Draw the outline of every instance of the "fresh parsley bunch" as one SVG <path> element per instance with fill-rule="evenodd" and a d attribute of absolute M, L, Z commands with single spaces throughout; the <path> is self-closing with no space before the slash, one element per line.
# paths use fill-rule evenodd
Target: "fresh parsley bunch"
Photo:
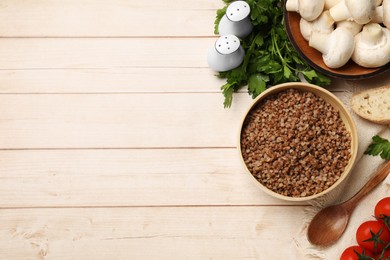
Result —
<path fill-rule="evenodd" d="M 225 98 L 224 105 L 225 108 L 231 106 L 234 92 L 238 91 L 243 85 L 248 85 L 248 92 L 255 98 L 268 87 L 282 83 L 300 81 L 302 77 L 311 83 L 322 86 L 330 84 L 330 79 L 314 70 L 305 62 L 301 58 L 292 46 L 289 40 L 285 29 L 283 16 L 284 0 L 246 0 L 251 9 L 250 17 L 254 27 L 251 34 L 242 40 L 241 44 L 245 51 L 245 55 L 243 63 L 238 67 L 229 71 L 219 73 L 218 77 L 226 78 L 226 83 L 221 88 Z M 226 12 L 227 5 L 234 0 L 222 0 L 227 4 L 224 8 L 217 10 L 214 32 L 218 35 L 218 26 L 219 22 Z"/>

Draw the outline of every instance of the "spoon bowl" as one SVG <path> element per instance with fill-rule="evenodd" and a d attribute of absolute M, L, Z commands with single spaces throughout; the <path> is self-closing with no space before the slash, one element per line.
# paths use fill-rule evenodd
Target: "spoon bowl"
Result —
<path fill-rule="evenodd" d="M 310 243 L 317 245 L 327 246 L 332 244 L 340 238 L 346 228 L 349 221 L 349 211 L 344 208 L 343 205 L 335 205 L 326 208 L 316 214 L 308 228 L 308 238 Z"/>
<path fill-rule="evenodd" d="M 363 198 L 381 183 L 387 176 L 390 172 L 390 159 L 384 165 L 377 170 L 366 184 L 351 198 L 343 203 L 327 207 L 317 213 L 309 225 L 307 232 L 307 236 L 310 243 L 320 246 L 329 246 L 338 240 L 344 232 L 349 221 L 350 216 L 355 208 L 362 198 Z"/>

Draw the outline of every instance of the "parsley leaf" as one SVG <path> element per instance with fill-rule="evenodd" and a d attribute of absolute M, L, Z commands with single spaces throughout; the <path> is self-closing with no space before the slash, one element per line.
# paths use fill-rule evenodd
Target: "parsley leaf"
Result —
<path fill-rule="evenodd" d="M 258 96 L 258 95 L 266 89 L 266 84 L 269 80 L 269 78 L 267 75 L 261 74 L 252 74 L 249 79 L 248 84 L 248 90 L 250 94 L 254 97 Z"/>
<path fill-rule="evenodd" d="M 366 154 L 374 156 L 380 155 L 382 159 L 386 159 L 389 160 L 390 158 L 390 143 L 388 140 L 377 135 L 376 135 L 372 137 L 372 142 L 364 153 L 365 154 Z"/>
<path fill-rule="evenodd" d="M 244 61 L 239 67 L 229 71 L 219 73 L 218 76 L 226 79 L 226 84 L 220 87 L 225 97 L 224 107 L 230 107 L 233 99 L 233 93 L 237 91 L 244 86 L 248 84 L 248 93 L 254 98 L 266 89 L 274 85 L 287 82 L 294 82 L 301 81 L 303 78 L 310 83 L 322 86 L 330 84 L 330 79 L 311 68 L 299 55 L 290 42 L 285 29 L 283 16 L 284 0 L 246 0 L 251 9 L 250 19 L 254 27 L 252 33 L 244 39 L 241 40 L 241 44 L 245 51 Z M 227 6 L 233 0 L 223 0 L 227 5 L 221 9 L 217 10 L 217 14 L 215 22 L 215 33 L 218 34 L 218 25 L 220 20 L 226 12 Z"/>
<path fill-rule="evenodd" d="M 216 19 L 214 23 L 214 34 L 218 34 L 219 33 L 218 30 L 218 26 L 220 21 L 225 14 L 226 12 L 227 6 L 224 7 L 224 8 L 217 10 Z"/>

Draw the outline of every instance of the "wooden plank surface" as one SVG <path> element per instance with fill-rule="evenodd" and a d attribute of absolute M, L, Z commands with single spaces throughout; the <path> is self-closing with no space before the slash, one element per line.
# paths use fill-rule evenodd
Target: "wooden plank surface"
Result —
<path fill-rule="evenodd" d="M 245 173 L 236 149 L 239 123 L 252 98 L 244 91 L 235 95 L 232 109 L 224 109 L 220 87 L 224 82 L 209 69 L 206 60 L 207 51 L 212 47 L 217 37 L 213 33 L 214 12 L 225 4 L 221 1 L 195 0 L 106 1 L 98 0 L 75 0 L 59 1 L 37 0 L 3 0 L 0 6 L 0 259 L 261 259 L 302 259 L 293 241 L 307 207 L 304 203 L 291 203 L 271 198 L 259 189 L 254 181 Z"/>
<path fill-rule="evenodd" d="M 191 260 L 208 259 L 300 259 L 292 237 L 288 235 L 296 232 L 296 224 L 301 222 L 305 207 L 204 207 L 120 208 L 35 209 L 0 210 L 0 255 L 6 260 L 35 259 L 166 259 L 187 259 Z"/>
<path fill-rule="evenodd" d="M 3 20 L 0 24 L 0 36 L 5 37 L 117 37 L 140 36 L 196 36 L 213 35 L 213 26 L 216 10 L 224 5 L 222 1 L 194 0 L 181 1 L 177 0 L 168 1 L 164 0 L 135 1 L 117 0 L 106 1 L 78 0 L 56 1 L 40 0 L 36 1 L 4 0 L 0 6 L 0 16 Z"/>
<path fill-rule="evenodd" d="M 236 95 L 235 99 L 240 105 L 231 110 L 223 108 L 223 96 L 218 93 L 178 93 L 174 94 L 137 94 L 133 95 L 117 94 L 96 94 L 84 95 L 80 94 L 46 95 L 16 95 L 12 94 L 0 96 L 0 132 L 8 137 L 0 139 L 0 149 L 61 148 L 146 148 L 164 147 L 168 148 L 185 147 L 236 147 L 238 140 L 238 128 L 247 106 L 251 103 L 251 98 L 245 93 Z"/>
<path fill-rule="evenodd" d="M 246 93 L 237 93 L 234 98 L 233 109 L 223 109 L 223 96 L 219 93 L 176 93 L 168 94 L 150 93 L 146 94 L 52 94 L 29 95 L 7 94 L 0 95 L 0 132 L 8 137 L 0 139 L 0 149 L 90 148 L 178 148 L 205 147 L 212 148 L 237 147 L 239 128 L 245 113 L 252 101 L 251 97 Z"/>
<path fill-rule="evenodd" d="M 96 38 L 4 38 L 0 42 L 0 55 L 2 59 L 0 63 L 0 69 L 53 69 L 100 68 L 106 69 L 115 68 L 146 68 L 144 67 L 153 68 L 208 68 L 206 59 L 208 50 L 214 45 L 215 38 Z"/>
<path fill-rule="evenodd" d="M 206 61 L 207 53 L 216 38 L 178 38 L 146 39 L 142 38 L 122 39 L 105 38 L 91 39 L 68 38 L 54 39 L 29 39 L 12 38 L 0 40 L 0 55 L 3 59 L 0 63 L 0 93 L 118 93 L 183 92 L 187 93 L 198 92 L 221 92 L 220 88 L 226 81 L 215 76 L 217 73 L 209 69 Z M 341 90 L 345 85 L 342 81 L 334 79 L 334 83 L 326 88 L 330 90 Z M 383 81 L 387 78 L 382 75 Z M 243 91 L 247 91 L 244 86 Z"/>
<path fill-rule="evenodd" d="M 216 73 L 207 68 L 138 68 L 89 69 L 62 69 L 0 70 L 0 93 L 17 94 L 56 93 L 159 93 L 166 93 L 179 92 L 183 93 L 204 92 L 221 93 L 220 87 L 226 82 L 216 77 Z"/>
<path fill-rule="evenodd" d="M 60 207 L 125 206 L 160 206 L 239 205 L 266 205 L 293 204 L 274 199 L 261 191 L 253 179 L 245 171 L 236 149 L 146 149 L 120 150 L 44 150 L 0 151 L 0 208 L 45 207 Z"/>
<path fill-rule="evenodd" d="M 6 69 L 0 70 L 0 94 L 88 94 L 119 93 L 117 94 L 146 93 L 221 93 L 220 87 L 226 83 L 226 79 L 217 77 L 217 73 L 207 68 L 153 68 L 147 67 L 143 68 L 131 67 L 129 68 L 81 69 L 80 68 L 70 69 Z M 334 79 L 331 85 L 326 87 L 326 89 L 337 92 L 344 91 L 346 86 L 341 80 Z M 386 84 L 387 79 L 386 75 L 381 75 L 376 78 L 375 82 L 369 80 L 361 80 L 366 84 L 380 86 Z M 247 93 L 247 89 L 245 85 L 239 92 Z"/>

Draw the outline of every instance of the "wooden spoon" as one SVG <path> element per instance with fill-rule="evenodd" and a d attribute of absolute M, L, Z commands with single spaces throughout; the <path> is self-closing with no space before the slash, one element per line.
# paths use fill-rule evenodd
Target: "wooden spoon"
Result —
<path fill-rule="evenodd" d="M 390 171 L 390 160 L 377 170 L 377 171 L 365 185 L 351 198 L 343 203 L 327 207 L 317 213 L 312 220 L 308 228 L 307 236 L 310 243 L 320 246 L 326 246 L 330 245 L 338 240 L 344 232 L 348 223 L 351 214 L 359 201 L 369 193 L 386 178 Z"/>

